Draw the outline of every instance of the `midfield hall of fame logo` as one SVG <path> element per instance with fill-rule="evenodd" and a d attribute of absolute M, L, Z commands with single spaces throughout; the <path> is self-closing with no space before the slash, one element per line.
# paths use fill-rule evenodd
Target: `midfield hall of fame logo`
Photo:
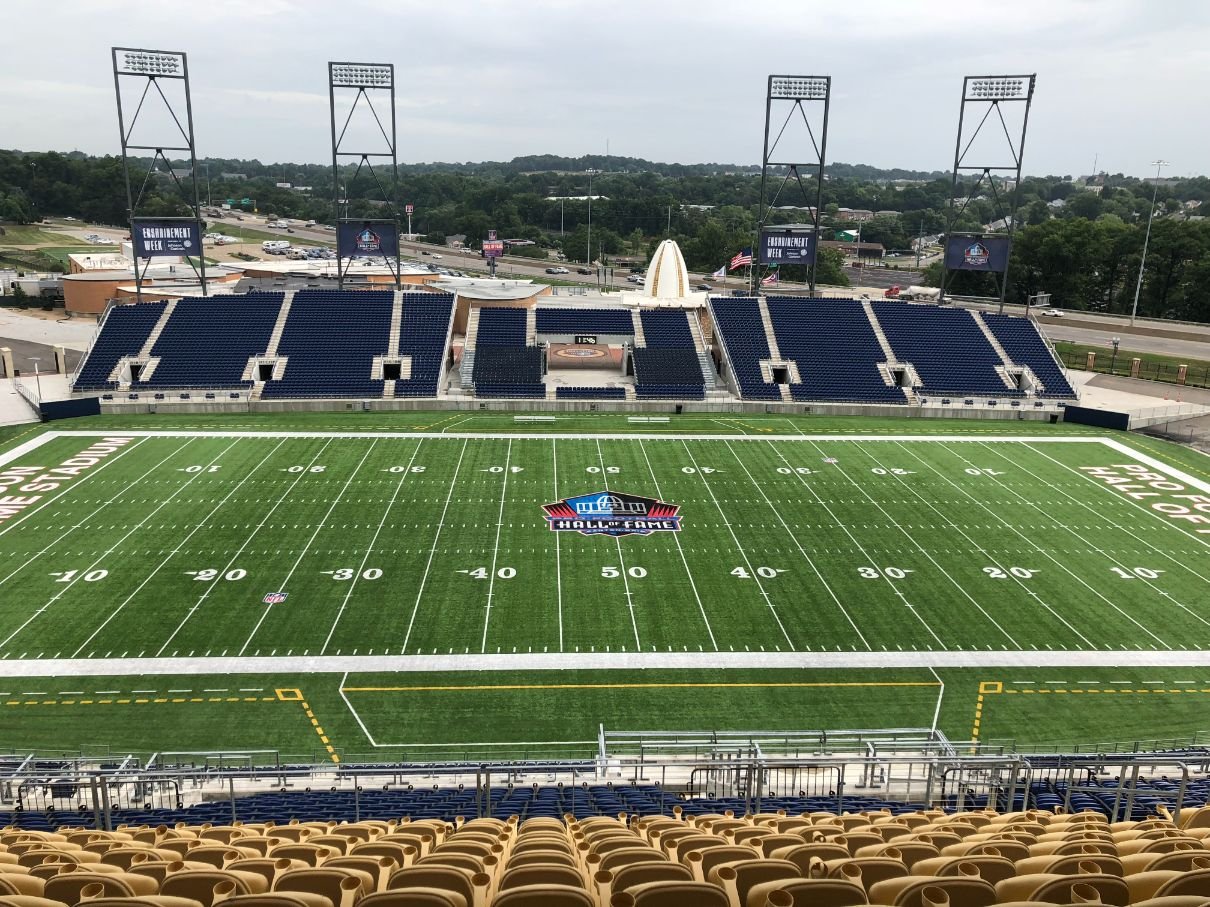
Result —
<path fill-rule="evenodd" d="M 612 537 L 631 535 L 645 536 L 657 532 L 675 532 L 680 530 L 679 506 L 644 497 L 605 490 L 543 505 L 549 528 L 556 532 L 577 532 L 586 536 L 605 535 Z"/>

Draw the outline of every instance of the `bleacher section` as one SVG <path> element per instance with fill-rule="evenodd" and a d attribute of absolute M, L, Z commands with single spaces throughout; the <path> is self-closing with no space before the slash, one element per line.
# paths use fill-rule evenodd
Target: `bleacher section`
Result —
<path fill-rule="evenodd" d="M 581 334 L 590 335 L 604 334 L 615 335 L 633 335 L 633 325 L 630 309 L 604 309 L 548 307 L 538 307 L 536 311 L 536 327 L 538 333 L 569 335 Z"/>
<path fill-rule="evenodd" d="M 929 393 L 1002 398 L 1023 396 L 1021 391 L 1008 387 L 996 367 L 1004 364 L 969 312 L 963 309 L 889 301 L 879 301 L 872 304 L 873 310 L 891 346 L 900 360 L 912 364 L 922 381 L 919 391 Z"/>
<path fill-rule="evenodd" d="M 1139 821 L 1111 821 L 1098 812 L 1026 809 L 880 808 L 876 798 L 846 798 L 839 808 L 786 808 L 771 800 L 757 814 L 715 808 L 696 814 L 670 804 L 667 793 L 653 786 L 577 790 L 573 787 L 500 790 L 512 812 L 473 818 L 475 790 L 458 794 L 464 808 L 447 818 L 395 808 L 393 791 L 332 796 L 331 808 L 287 825 L 265 794 L 266 818 L 236 819 L 218 803 L 179 824 L 153 813 L 132 819 L 115 810 L 116 832 L 90 827 L 88 814 L 64 816 L 63 824 L 28 831 L 29 817 L 19 813 L 2 837 L 7 861 L 0 869 L 4 904 L 22 907 L 212 907 L 229 902 L 240 907 L 517 907 L 990 907 L 998 905 L 1113 905 L 1117 907 L 1203 907 L 1210 899 L 1210 855 L 1205 808 Z M 599 791 L 604 815 L 577 808 Z M 417 802 L 443 795 L 441 791 L 415 792 Z"/>
<path fill-rule="evenodd" d="M 475 352 L 473 378 L 476 396 L 495 398 L 543 398 L 546 392 L 542 377 L 542 349 L 526 346 L 527 311 L 521 308 L 499 307 L 480 307 Z"/>
<path fill-rule="evenodd" d="M 643 310 L 640 314 L 646 347 L 634 349 L 635 392 L 637 399 L 688 399 L 699 400 L 704 398 L 704 378 L 686 313 L 682 310 Z"/>
<path fill-rule="evenodd" d="M 781 356 L 796 361 L 800 382 L 789 385 L 795 401 L 813 401 L 905 404 L 907 400 L 901 388 L 887 385 L 878 367 L 886 358 L 860 301 L 840 299 L 810 299 L 770 296 L 766 300 Z"/>
<path fill-rule="evenodd" d="M 217 389 L 250 387 L 252 382 L 243 378 L 249 359 L 265 352 L 284 298 L 284 293 L 254 293 L 245 295 L 202 298 L 186 298 L 179 300 L 151 350 L 151 356 L 160 358 L 149 380 L 134 383 L 133 388 L 194 388 Z"/>
<path fill-rule="evenodd" d="M 324 290 L 301 290 L 295 293 L 278 349 L 278 355 L 288 359 L 282 380 L 265 382 L 262 396 L 268 398 L 382 397 L 384 381 L 371 378 L 374 357 L 387 355 L 394 292 L 373 290 L 340 292 Z"/>
<path fill-rule="evenodd" d="M 777 385 L 764 382 L 759 361 L 771 358 L 757 299 L 742 297 L 712 297 L 709 302 L 717 335 L 722 338 L 742 398 L 756 400 L 781 400 L 781 394 Z"/>
<path fill-rule="evenodd" d="M 1042 383 L 1044 390 L 1038 395 L 1043 398 L 1072 399 L 1077 396 L 1050 348 L 1046 343 L 1033 323 L 1027 319 L 983 312 L 982 317 L 989 329 L 1015 364 L 1029 367 Z"/>
<path fill-rule="evenodd" d="M 398 355 L 411 358 L 411 379 L 395 381 L 395 397 L 435 397 L 438 392 L 438 385 L 444 362 L 454 299 L 453 294 L 403 293 L 401 321 Z"/>
<path fill-rule="evenodd" d="M 160 301 L 114 306 L 105 318 L 103 325 L 78 373 L 74 387 L 76 391 L 114 389 L 118 385 L 108 379 L 117 363 L 124 357 L 137 355 L 146 341 L 165 310 L 167 303 Z"/>

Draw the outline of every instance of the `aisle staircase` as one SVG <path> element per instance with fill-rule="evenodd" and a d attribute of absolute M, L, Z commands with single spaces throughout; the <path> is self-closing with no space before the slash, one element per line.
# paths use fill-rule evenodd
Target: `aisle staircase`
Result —
<path fill-rule="evenodd" d="M 459 372 L 461 387 L 465 389 L 473 388 L 473 383 L 475 349 L 480 311 L 476 306 L 469 309 L 465 338 Z"/>
<path fill-rule="evenodd" d="M 634 341 L 635 348 L 642 348 L 646 346 L 645 334 L 644 334 L 641 315 L 639 309 L 635 309 L 631 311 L 631 316 L 633 325 Z"/>
<path fill-rule="evenodd" d="M 771 359 L 778 361 L 782 360 L 774 328 L 771 320 L 766 302 L 764 298 L 760 296 L 757 300 L 759 310 L 766 337 Z"/>
<path fill-rule="evenodd" d="M 171 300 L 167 304 L 163 312 L 138 354 L 137 358 L 144 360 L 151 356 L 153 348 L 176 308 L 178 300 Z"/>
<path fill-rule="evenodd" d="M 701 334 L 701 324 L 695 316 L 687 311 L 687 318 L 704 379 L 704 390 L 707 395 L 716 389 L 716 374 L 713 362 L 706 350 L 704 339 Z"/>
<path fill-rule="evenodd" d="M 998 356 L 1001 360 L 1002 365 L 996 369 L 1005 382 L 1006 386 L 1013 389 L 1017 389 L 1017 382 L 1008 374 L 1007 369 L 1016 368 L 1015 364 L 1011 359 L 1002 345 L 991 331 L 979 312 L 975 311 L 970 311 L 971 316 Z"/>

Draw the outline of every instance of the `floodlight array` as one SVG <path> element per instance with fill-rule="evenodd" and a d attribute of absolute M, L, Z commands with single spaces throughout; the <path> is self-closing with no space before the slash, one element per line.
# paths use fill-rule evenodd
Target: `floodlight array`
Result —
<path fill-rule="evenodd" d="M 392 66 L 388 64 L 351 64 L 333 64 L 330 69 L 331 85 L 339 87 L 380 88 L 391 88 L 393 81 Z"/>
<path fill-rule="evenodd" d="M 791 76 L 776 76 L 771 78 L 770 91 L 770 98 L 774 99 L 795 100 L 801 99 L 816 100 L 825 99 L 828 94 L 829 80 L 825 77 Z"/>
<path fill-rule="evenodd" d="M 120 51 L 118 61 L 119 72 L 153 76 L 159 75 L 176 76 L 183 74 L 184 62 L 184 55 L 180 53 L 148 51 Z"/>
<path fill-rule="evenodd" d="M 970 79 L 967 84 L 967 100 L 975 100 L 1024 99 L 1027 95 L 1029 79 L 1022 77 L 991 77 Z"/>

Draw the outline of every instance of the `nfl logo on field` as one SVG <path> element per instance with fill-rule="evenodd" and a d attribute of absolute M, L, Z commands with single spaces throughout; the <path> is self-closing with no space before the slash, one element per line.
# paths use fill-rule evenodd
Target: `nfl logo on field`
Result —
<path fill-rule="evenodd" d="M 288 593 L 278 591 L 265 594 L 263 599 L 263 603 L 270 605 L 283 603 L 287 599 Z"/>

